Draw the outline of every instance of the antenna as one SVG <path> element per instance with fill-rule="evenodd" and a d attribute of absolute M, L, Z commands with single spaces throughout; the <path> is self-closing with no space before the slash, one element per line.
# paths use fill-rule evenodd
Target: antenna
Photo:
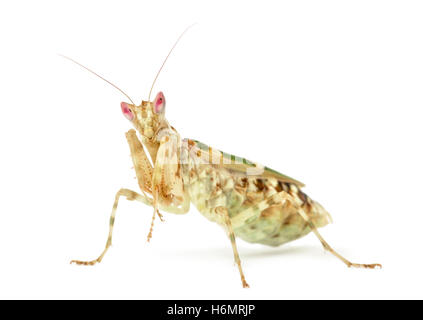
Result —
<path fill-rule="evenodd" d="M 166 57 L 161 66 L 155 77 L 150 90 L 148 98 L 148 101 L 150 101 L 151 94 L 154 86 L 158 77 L 166 62 L 173 50 L 175 48 L 179 41 L 182 37 L 190 28 L 196 24 L 197 23 L 194 23 L 186 28 L 181 34 L 176 41 Z"/>
<path fill-rule="evenodd" d="M 134 106 L 135 104 L 131 98 L 122 90 L 114 84 L 101 76 L 95 72 L 76 61 L 71 58 L 68 57 L 61 54 L 58 55 L 76 64 L 90 72 L 98 77 L 104 81 L 108 83 L 118 90 L 129 99 L 130 103 L 131 102 Z"/>

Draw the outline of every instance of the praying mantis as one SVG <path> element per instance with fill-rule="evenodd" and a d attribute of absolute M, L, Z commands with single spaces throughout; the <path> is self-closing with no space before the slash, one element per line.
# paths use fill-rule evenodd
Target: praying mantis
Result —
<path fill-rule="evenodd" d="M 150 230 L 147 237 L 147 242 L 151 239 L 155 218 L 163 219 L 162 212 L 177 214 L 185 214 L 189 211 L 191 202 L 207 219 L 223 227 L 227 232 L 232 248 L 235 262 L 238 268 L 243 288 L 249 287 L 242 268 L 236 242 L 237 237 L 251 243 L 257 243 L 270 246 L 278 246 L 313 232 L 326 250 L 330 252 L 349 267 L 368 268 L 381 268 L 381 264 L 360 264 L 351 262 L 338 253 L 326 242 L 317 229 L 331 222 L 330 214 L 317 202 L 313 200 L 301 190 L 304 184 L 274 170 L 243 158 L 220 151 L 193 139 L 182 139 L 175 128 L 171 126 L 165 116 L 166 102 L 164 94 L 160 91 L 152 102 L 150 98 L 155 83 L 163 67 L 176 45 L 188 28 L 179 37 L 167 55 L 154 80 L 147 100 L 138 105 L 123 91 L 112 83 L 73 59 L 63 56 L 102 79 L 117 89 L 129 99 L 130 103 L 122 102 L 120 106 L 124 116 L 135 128 L 125 132 L 140 192 L 122 188 L 116 194 L 110 218 L 109 232 L 105 248 L 97 259 L 89 261 L 74 260 L 70 262 L 80 265 L 92 265 L 101 262 L 112 243 L 113 228 L 119 200 L 123 196 L 128 200 L 140 202 L 153 208 L 153 212 Z"/>

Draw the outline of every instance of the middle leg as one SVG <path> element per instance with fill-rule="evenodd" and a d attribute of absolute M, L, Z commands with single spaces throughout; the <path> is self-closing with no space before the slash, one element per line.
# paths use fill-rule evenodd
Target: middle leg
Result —
<path fill-rule="evenodd" d="M 125 196 L 129 200 L 136 200 L 153 207 L 153 200 L 149 198 L 139 194 L 131 190 L 121 188 L 116 194 L 114 203 L 112 211 L 110 218 L 109 228 L 109 232 L 105 248 L 101 254 L 97 259 L 89 261 L 73 260 L 69 263 L 74 263 L 80 265 L 93 265 L 101 262 L 104 256 L 108 250 L 112 243 L 112 237 L 116 213 L 118 205 L 119 199 L 121 196 Z"/>
<path fill-rule="evenodd" d="M 249 286 L 245 279 L 245 278 L 241 265 L 241 263 L 239 255 L 236 244 L 235 235 L 232 228 L 232 224 L 226 207 L 217 207 L 215 210 L 217 214 L 218 214 L 222 217 L 226 227 L 231 243 L 233 251 L 235 261 L 238 267 L 243 287 L 245 288 L 249 288 Z"/>

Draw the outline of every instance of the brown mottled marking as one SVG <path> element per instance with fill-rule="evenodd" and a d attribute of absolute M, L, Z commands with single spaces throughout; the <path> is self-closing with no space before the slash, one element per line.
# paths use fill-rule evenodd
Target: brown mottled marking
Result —
<path fill-rule="evenodd" d="M 276 185 L 275 189 L 277 192 L 281 192 L 283 189 L 283 185 L 281 181 L 278 181 L 277 186 Z"/>
<path fill-rule="evenodd" d="M 197 157 L 201 157 L 202 151 L 200 150 L 199 149 L 196 153 Z"/>
<path fill-rule="evenodd" d="M 263 196 L 263 194 L 262 193 L 252 192 L 247 192 L 246 195 L 246 200 L 244 201 L 244 205 L 253 205 L 257 203 L 258 201 L 262 200 Z"/>
<path fill-rule="evenodd" d="M 302 202 L 305 204 L 307 203 L 307 195 L 304 193 L 303 193 L 299 188 L 297 193 Z"/>
<path fill-rule="evenodd" d="M 181 168 L 181 164 L 179 163 L 178 162 L 178 166 L 177 170 L 176 175 L 179 179 L 181 177 L 180 172 Z"/>
<path fill-rule="evenodd" d="M 196 173 L 195 170 L 191 169 L 189 175 L 190 173 L 190 179 L 194 179 L 196 177 Z"/>
<path fill-rule="evenodd" d="M 264 183 L 263 179 L 256 179 L 254 182 L 255 185 L 259 191 L 261 191 L 265 189 L 266 187 L 265 183 Z"/>
<path fill-rule="evenodd" d="M 292 219 L 293 221 L 296 217 L 296 215 L 290 214 L 285 218 L 285 219 L 282 224 L 285 225 L 289 225 L 292 223 Z"/>
<path fill-rule="evenodd" d="M 188 141 L 188 145 L 191 147 L 192 147 L 196 144 L 195 143 L 194 141 L 189 139 Z"/>
<path fill-rule="evenodd" d="M 275 212 L 274 213 L 274 208 L 277 206 L 271 206 L 267 208 L 262 211 L 260 215 L 261 218 L 265 218 L 273 216 Z"/>

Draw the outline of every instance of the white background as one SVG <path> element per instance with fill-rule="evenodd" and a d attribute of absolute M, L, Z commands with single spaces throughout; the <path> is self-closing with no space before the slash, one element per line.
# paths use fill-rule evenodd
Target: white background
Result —
<path fill-rule="evenodd" d="M 422 298 L 422 166 L 423 4 L 419 1 L 222 1 L 71 1 L 3 1 L 0 5 L 1 48 L 0 53 L 1 206 L 0 211 L 0 298 L 135 298 L 154 299 L 217 298 L 221 299 L 368 298 Z M 267 165 L 307 183 L 305 192 L 324 205 L 333 216 L 334 224 L 320 230 L 331 245 L 354 262 L 383 263 L 383 270 L 351 270 L 322 249 L 314 234 L 276 249 L 237 241 L 250 290 L 242 289 L 229 241 L 221 229 L 201 216 L 194 207 L 184 216 L 166 215 L 164 224 L 156 221 L 152 242 L 145 243 L 153 210 L 141 204 L 122 200 L 117 215 L 113 246 L 100 265 L 89 267 L 69 265 L 70 259 L 92 259 L 98 256 L 106 241 L 108 221 L 115 193 L 120 187 L 137 188 L 124 134 L 131 126 L 121 114 L 119 103 L 126 98 L 113 88 L 57 54 L 66 54 L 92 68 L 124 89 L 137 103 L 146 98 L 154 75 L 178 35 L 193 22 L 198 22 L 180 42 L 164 69 L 154 91 L 163 90 L 167 99 L 167 118 L 182 136 L 197 139 L 220 149 Z"/>

